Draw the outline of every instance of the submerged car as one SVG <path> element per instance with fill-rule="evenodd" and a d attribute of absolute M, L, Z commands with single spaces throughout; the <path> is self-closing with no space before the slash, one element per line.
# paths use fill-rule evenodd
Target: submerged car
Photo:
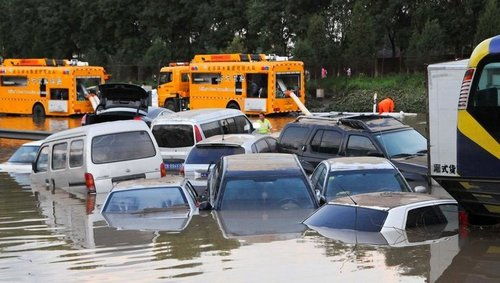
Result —
<path fill-rule="evenodd" d="M 429 182 L 427 166 L 427 139 L 414 129 L 391 116 L 372 115 L 338 115 L 330 117 L 314 116 L 300 116 L 293 122 L 287 124 L 281 132 L 278 142 L 278 152 L 296 154 L 307 173 L 312 172 L 317 165 L 325 159 L 344 156 L 348 157 L 359 156 L 371 156 L 384 157 L 390 160 L 401 172 L 411 186 L 428 186 Z"/>
<path fill-rule="evenodd" d="M 148 101 L 149 94 L 141 86 L 130 84 L 103 84 L 99 86 L 98 96 L 99 96 L 101 100 L 94 114 L 87 114 L 82 117 L 82 125 L 88 125 L 92 124 L 122 120 L 132 120 L 130 119 L 143 120 L 149 127 L 156 117 L 165 113 L 175 113 L 172 111 L 164 108 L 148 106 Z"/>
<path fill-rule="evenodd" d="M 387 233 L 397 233 L 402 230 L 411 229 L 417 229 L 426 230 L 441 225 L 445 226 L 449 225 L 458 228 L 458 207 L 457 202 L 453 199 L 436 197 L 423 194 L 396 192 L 378 192 L 341 197 L 330 202 L 316 211 L 303 222 L 310 228 L 316 230 L 328 229 L 347 230 L 366 232 Z"/>
<path fill-rule="evenodd" d="M 259 153 L 264 153 L 275 152 L 276 148 L 276 139 L 266 135 L 236 134 L 230 134 L 228 135 L 219 135 L 210 137 L 199 142 L 192 148 L 187 157 L 183 167 L 185 177 L 193 184 L 200 194 L 206 190 L 207 180 L 210 167 L 216 163 L 221 157 L 236 154 Z"/>
<path fill-rule="evenodd" d="M 103 204 L 101 212 L 109 225 L 120 229 L 143 230 L 174 231 L 182 231 L 188 224 L 190 219 L 193 215 L 198 213 L 198 202 L 197 195 L 190 183 L 184 179 L 170 176 L 157 179 L 145 179 L 122 182 L 117 184 L 111 191 Z"/>
<path fill-rule="evenodd" d="M 377 157 L 340 157 L 326 160 L 321 162 L 317 167 L 311 176 L 311 181 L 316 194 L 320 195 L 323 201 L 329 201 L 342 196 L 374 192 L 392 191 L 397 192 L 412 192 L 412 191 L 405 179 L 396 167 L 388 159 Z M 417 186 L 414 191 L 421 192 L 425 192 L 426 188 L 422 186 Z"/>
<path fill-rule="evenodd" d="M 13 155 L 9 158 L 7 162 L 0 164 L 0 172 L 19 173 L 31 173 L 32 164 L 34 161 L 41 144 L 43 143 L 43 140 L 37 141 L 29 142 L 24 144 L 15 151 Z"/>
<path fill-rule="evenodd" d="M 238 155 L 224 156 L 211 171 L 208 179 L 209 207 L 218 210 L 248 210 L 281 209 L 285 210 L 318 208 L 318 202 L 311 188 L 310 183 L 296 156 L 291 154 L 263 153 L 261 154 Z"/>

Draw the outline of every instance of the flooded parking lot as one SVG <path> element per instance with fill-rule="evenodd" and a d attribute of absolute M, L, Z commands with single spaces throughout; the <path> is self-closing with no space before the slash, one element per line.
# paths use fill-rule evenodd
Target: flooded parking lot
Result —
<path fill-rule="evenodd" d="M 0 173 L 0 278 L 5 282 L 24 281 L 94 281 L 98 280 L 117 281 L 130 280 L 153 281 L 223 281 L 305 281 L 348 280 L 360 283 L 378 277 L 379 281 L 446 282 L 499 282 L 500 240 L 498 227 L 474 227 L 460 230 L 458 234 L 429 233 L 411 234 L 401 231 L 401 240 L 388 246 L 383 239 L 377 239 L 377 245 L 366 244 L 366 239 L 356 234 L 348 244 L 326 233 L 321 234 L 308 228 L 299 222 L 306 214 L 283 212 L 278 214 L 268 211 L 228 213 L 206 212 L 191 217 L 158 223 L 147 217 L 127 225 L 115 220 L 106 219 L 98 212 L 104 196 L 81 198 L 64 191 L 31 188 L 28 176 Z M 34 124 L 30 117 L 0 117 L 0 128 L 54 130 L 78 126 L 79 119 L 47 119 Z M 5 161 L 24 141 L 0 139 L 0 162 Z M 278 131 L 291 117 L 272 118 L 273 127 Z M 413 121 L 404 121 L 422 130 L 425 124 L 418 118 Z"/>

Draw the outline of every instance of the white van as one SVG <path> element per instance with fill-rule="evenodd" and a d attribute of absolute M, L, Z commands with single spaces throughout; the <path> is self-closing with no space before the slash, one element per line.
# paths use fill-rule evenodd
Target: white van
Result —
<path fill-rule="evenodd" d="M 73 193 L 84 193 L 91 192 L 102 193 L 109 192 L 115 182 L 144 178 L 159 178 L 167 174 L 157 144 L 148 127 L 144 121 L 128 120 L 95 124 L 62 131 L 47 137 L 42 144 L 32 167 L 31 178 L 33 184 L 44 185 L 49 188 L 61 188 Z"/>
<path fill-rule="evenodd" d="M 165 163 L 167 171 L 178 171 L 181 167 L 187 155 L 193 146 L 205 138 L 217 135 L 226 134 L 250 134 L 254 130 L 252 124 L 242 111 L 234 109 L 199 109 L 161 115 L 152 122 L 152 131 L 160 148 L 161 154 Z"/>

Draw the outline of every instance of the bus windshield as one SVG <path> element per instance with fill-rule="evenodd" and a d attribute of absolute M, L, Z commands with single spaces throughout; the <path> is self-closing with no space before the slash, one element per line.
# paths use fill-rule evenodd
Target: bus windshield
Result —
<path fill-rule="evenodd" d="M 91 91 L 97 91 L 97 86 L 101 83 L 101 79 L 98 77 L 92 77 L 90 78 L 78 78 L 76 79 L 77 85 L 76 90 L 77 88 L 77 99 L 78 101 L 82 101 L 86 100 L 86 95 Z"/>

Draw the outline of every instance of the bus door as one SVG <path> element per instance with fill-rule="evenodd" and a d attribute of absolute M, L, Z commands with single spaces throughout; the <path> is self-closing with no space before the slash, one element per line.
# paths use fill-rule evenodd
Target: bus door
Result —
<path fill-rule="evenodd" d="M 50 88 L 48 92 L 49 92 L 49 99 L 48 112 L 63 113 L 67 113 L 68 111 L 69 89 L 65 88 L 61 85 L 57 85 L 59 86 L 56 88 Z"/>
<path fill-rule="evenodd" d="M 247 73 L 245 76 L 246 88 L 245 111 L 267 112 L 268 84 L 268 73 Z"/>

